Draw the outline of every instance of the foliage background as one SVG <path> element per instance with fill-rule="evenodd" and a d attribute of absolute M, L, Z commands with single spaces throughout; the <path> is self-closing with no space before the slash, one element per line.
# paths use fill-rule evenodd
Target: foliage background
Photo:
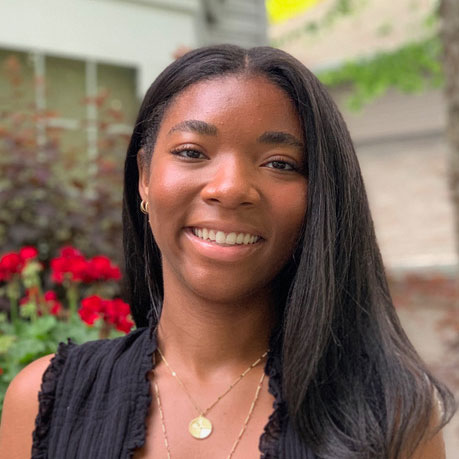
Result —
<path fill-rule="evenodd" d="M 120 262 L 121 232 L 122 163 L 129 136 L 110 131 L 110 125 L 123 118 L 123 114 L 110 107 L 109 93 L 98 94 L 95 99 L 102 114 L 103 121 L 97 121 L 99 153 L 93 164 L 88 164 L 84 143 L 80 148 L 65 148 L 62 139 L 64 131 L 53 126 L 52 122 L 59 114 L 55 112 L 39 110 L 34 103 L 27 103 L 26 96 L 30 90 L 21 65 L 13 54 L 0 63 L 2 75 L 9 85 L 8 99 L 0 102 L 0 209 L 0 245 L 2 253 L 26 245 L 38 246 L 42 257 L 47 258 L 54 255 L 58 247 L 67 244 L 73 244 L 88 255 L 103 253 Z M 45 125 L 45 143 L 39 144 L 37 129 Z M 80 124 L 83 131 L 91 124 L 82 118 Z M 82 99 L 82 107 L 92 101 Z"/>

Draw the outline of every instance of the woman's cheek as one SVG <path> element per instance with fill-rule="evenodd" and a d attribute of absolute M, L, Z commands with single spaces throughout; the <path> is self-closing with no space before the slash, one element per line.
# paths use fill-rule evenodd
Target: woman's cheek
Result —
<path fill-rule="evenodd" d="M 285 188 L 282 193 L 277 193 L 274 203 L 277 209 L 273 213 L 278 216 L 279 222 L 284 222 L 283 235 L 286 239 L 286 243 L 289 240 L 295 242 L 298 236 L 304 219 L 306 214 L 307 200 L 307 183 L 305 178 L 303 183 L 297 183 Z"/>
<path fill-rule="evenodd" d="M 160 244 L 163 235 L 169 235 L 176 232 L 185 225 L 186 215 L 186 211 L 189 207 L 191 202 L 190 187 L 194 179 L 184 172 L 182 167 L 172 167 L 163 163 L 159 162 L 153 165 L 150 177 L 149 196 L 150 224 L 157 243 Z"/>

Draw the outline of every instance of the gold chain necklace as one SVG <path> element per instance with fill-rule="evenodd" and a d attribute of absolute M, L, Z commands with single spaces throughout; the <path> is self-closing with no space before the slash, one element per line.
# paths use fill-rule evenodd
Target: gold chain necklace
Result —
<path fill-rule="evenodd" d="M 265 376 L 265 372 L 263 371 L 253 399 L 247 416 L 241 429 L 236 440 L 233 445 L 227 459 L 231 459 L 242 437 L 246 430 L 248 424 L 250 420 L 257 401 L 259 397 L 260 392 Z M 164 442 L 166 448 L 167 454 L 167 459 L 171 459 L 170 447 L 169 445 L 166 427 L 165 425 L 164 416 L 160 399 L 159 388 L 156 382 L 154 383 L 156 398 L 160 415 L 162 429 Z"/>
<path fill-rule="evenodd" d="M 211 405 L 204 410 L 201 409 L 197 404 L 186 388 L 184 384 L 173 369 L 172 369 L 158 346 L 157 350 L 171 374 L 177 381 L 183 389 L 195 408 L 199 414 L 197 417 L 192 419 L 189 424 L 189 431 L 192 436 L 197 439 L 205 439 L 211 434 L 213 427 L 211 421 L 206 416 L 209 411 L 242 380 L 242 378 L 261 362 L 264 357 L 268 354 L 269 350 L 265 351 L 262 356 L 255 361 L 242 373 L 235 380 L 224 393 L 217 398 Z"/>

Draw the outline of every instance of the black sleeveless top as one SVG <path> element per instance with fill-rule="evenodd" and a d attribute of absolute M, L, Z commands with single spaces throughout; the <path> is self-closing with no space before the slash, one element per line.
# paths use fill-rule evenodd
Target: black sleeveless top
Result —
<path fill-rule="evenodd" d="M 146 420 L 151 400 L 149 373 L 154 367 L 154 354 L 157 346 L 154 333 L 148 328 L 140 328 L 123 337 L 112 340 L 98 340 L 79 345 L 69 342 L 60 344 L 57 352 L 44 374 L 39 399 L 39 410 L 33 435 L 32 459 L 123 459 L 132 458 L 134 451 L 144 445 L 146 430 Z M 285 403 L 281 397 L 281 364 L 277 345 L 272 338 L 265 371 L 269 379 L 269 391 L 275 399 L 272 413 L 260 439 L 259 447 L 262 459 L 311 459 L 315 457 L 301 440 L 289 422 Z"/>

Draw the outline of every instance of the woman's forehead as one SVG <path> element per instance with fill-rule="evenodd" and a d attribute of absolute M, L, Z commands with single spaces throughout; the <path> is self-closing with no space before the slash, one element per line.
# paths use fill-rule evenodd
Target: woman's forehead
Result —
<path fill-rule="evenodd" d="M 230 75 L 225 77 L 198 82 L 185 89 L 182 93 L 178 94 L 166 112 L 161 124 L 161 134 L 169 133 L 191 121 L 200 121 L 212 125 L 218 130 L 223 130 L 230 126 L 244 130 L 265 128 L 286 131 L 301 137 L 301 127 L 299 118 L 296 110 L 286 93 L 263 76 Z"/>

